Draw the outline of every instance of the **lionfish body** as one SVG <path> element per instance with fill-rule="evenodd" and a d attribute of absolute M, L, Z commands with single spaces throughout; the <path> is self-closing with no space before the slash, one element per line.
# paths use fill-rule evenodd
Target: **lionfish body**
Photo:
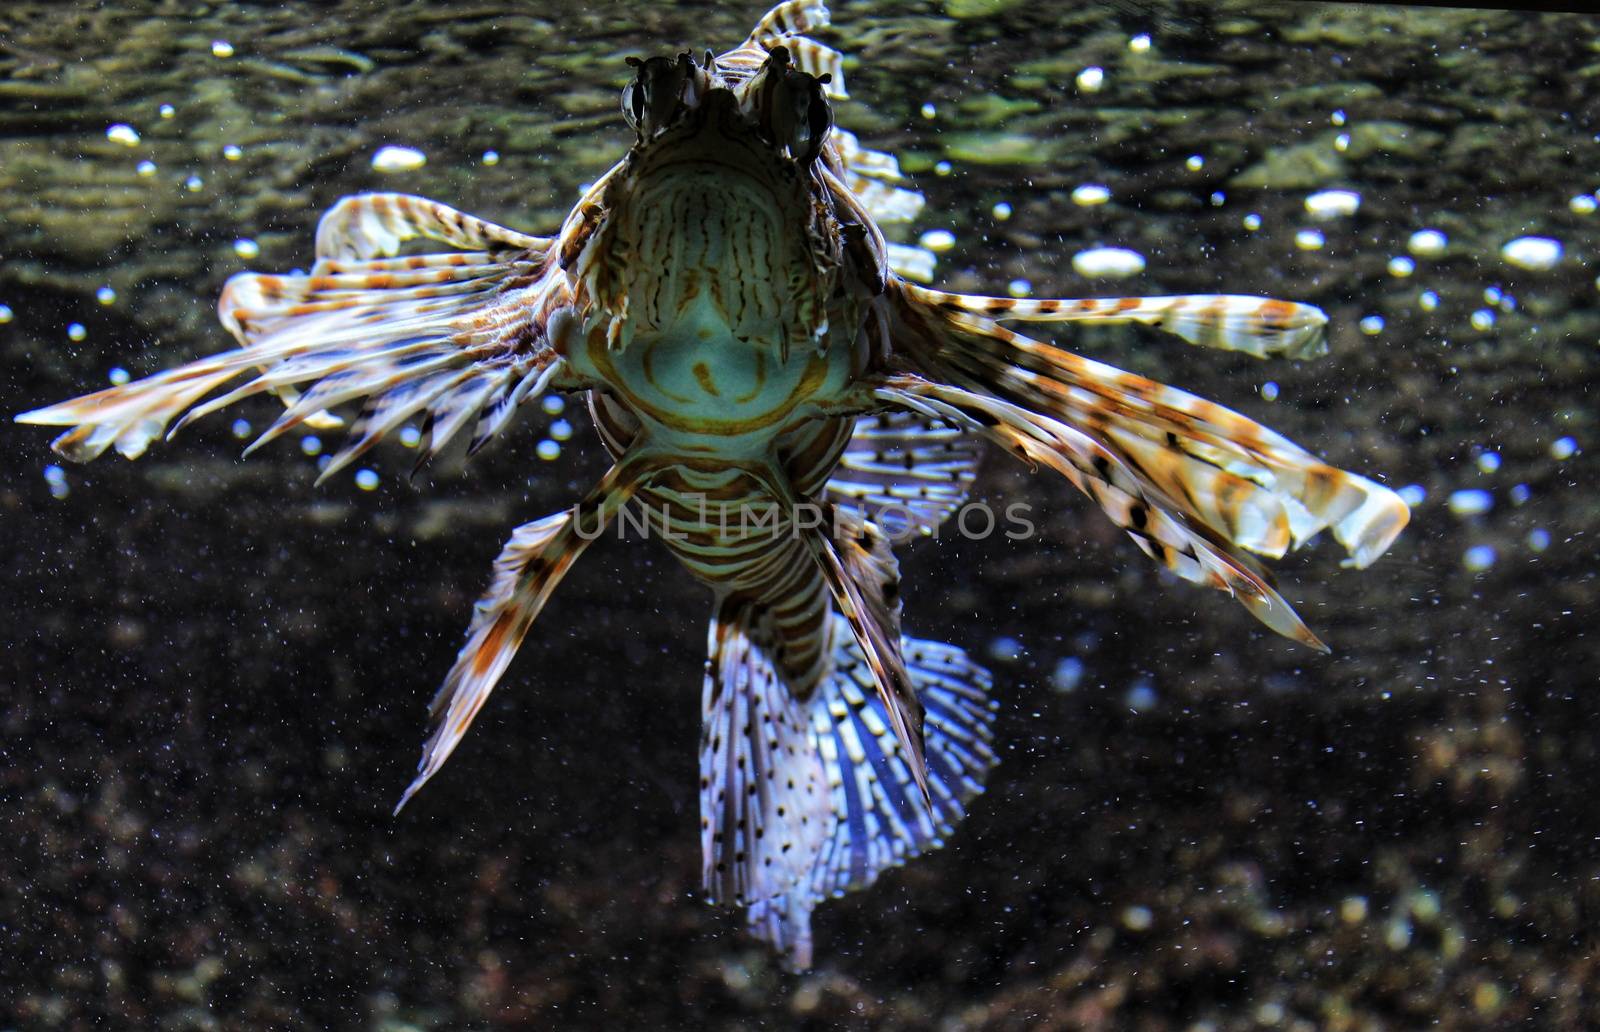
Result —
<path fill-rule="evenodd" d="M 433 703 L 433 730 L 405 801 L 440 769 L 501 677 L 545 602 L 587 544 L 636 499 L 682 564 L 714 592 L 700 761 L 703 886 L 712 900 L 748 905 L 751 928 L 799 968 L 811 964 L 810 912 L 821 899 L 870 884 L 880 872 L 942 842 L 992 766 L 990 676 L 957 647 L 902 636 L 890 517 L 929 532 L 963 503 L 983 438 L 1068 477 L 1154 558 L 1185 579 L 1229 591 L 1272 629 L 1320 647 L 1247 551 L 1276 557 L 1328 526 L 1363 567 L 1384 551 L 1408 519 L 1404 503 L 1380 485 L 1334 468 L 1236 412 L 1021 335 L 1001 322 L 1147 322 L 1201 346 L 1307 358 L 1321 346 L 1323 314 L 1308 306 L 1236 296 L 1027 301 L 949 294 L 908 284 L 908 251 L 886 243 L 877 223 L 914 216 L 921 198 L 899 187 L 896 163 L 832 127 L 830 102 L 844 96 L 837 53 L 802 35 L 827 19 L 817 0 L 795 0 L 772 10 L 742 46 L 724 55 L 638 60 L 622 108 L 638 139 L 626 157 L 585 194 L 554 238 L 527 236 L 419 198 L 382 193 L 345 198 L 320 223 L 309 274 L 235 276 L 224 291 L 220 314 L 240 348 L 17 418 L 74 427 L 55 442 L 64 456 L 88 460 L 112 446 L 132 458 L 165 429 L 264 390 L 279 395 L 287 409 L 251 448 L 301 425 L 334 424 L 333 408 L 366 399 L 325 478 L 402 425 L 421 419 L 423 462 L 471 426 L 474 451 L 506 425 L 524 399 L 548 390 L 583 392 L 614 467 L 574 508 L 518 527 L 502 551 L 460 654 Z M 415 237 L 450 245 L 444 254 L 400 255 Z"/>

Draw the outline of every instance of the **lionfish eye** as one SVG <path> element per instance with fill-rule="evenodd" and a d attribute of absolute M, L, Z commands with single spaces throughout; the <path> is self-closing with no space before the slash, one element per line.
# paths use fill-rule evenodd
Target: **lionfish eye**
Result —
<path fill-rule="evenodd" d="M 692 103 L 690 86 L 693 80 L 694 66 L 692 58 L 686 53 L 675 58 L 653 57 L 642 61 L 634 57 L 627 58 L 628 65 L 636 69 L 635 79 L 622 91 L 622 106 L 624 117 L 644 140 L 672 123 L 678 116 L 687 101 Z"/>
<path fill-rule="evenodd" d="M 783 92 L 789 108 L 786 119 L 775 121 L 774 130 L 782 130 L 778 137 L 779 142 L 787 146 L 792 157 L 802 163 L 809 163 L 818 156 L 832 125 L 831 105 L 822 88 L 832 79 L 826 75 L 819 78 L 802 72 L 790 71 L 783 78 Z"/>
<path fill-rule="evenodd" d="M 621 108 L 628 125 L 636 131 L 639 131 L 644 111 L 644 100 L 642 91 L 636 81 L 623 88 L 621 102 Z"/>

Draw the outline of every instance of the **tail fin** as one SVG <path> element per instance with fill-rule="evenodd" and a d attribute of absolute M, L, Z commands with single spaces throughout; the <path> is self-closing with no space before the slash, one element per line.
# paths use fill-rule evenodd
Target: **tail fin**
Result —
<path fill-rule="evenodd" d="M 901 641 L 906 668 L 925 715 L 925 752 L 932 806 L 924 805 L 899 739 L 892 732 L 869 665 L 842 617 L 834 617 L 835 667 L 810 704 L 811 728 L 829 786 L 832 815 L 830 830 L 807 877 L 788 892 L 752 903 L 747 918 L 753 934 L 775 946 L 790 969 L 803 970 L 812 964 L 811 912 L 822 901 L 871 884 L 883 871 L 939 846 L 964 815 L 966 805 L 983 790 L 983 779 L 996 760 L 990 745 L 996 704 L 989 698 L 990 675 L 957 647 L 908 638 Z"/>

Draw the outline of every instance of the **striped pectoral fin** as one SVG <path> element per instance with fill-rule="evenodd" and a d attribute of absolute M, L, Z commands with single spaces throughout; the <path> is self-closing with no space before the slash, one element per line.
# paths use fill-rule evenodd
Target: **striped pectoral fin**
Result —
<path fill-rule="evenodd" d="M 573 508 L 521 526 L 512 535 L 496 560 L 490 587 L 476 605 L 467 640 L 430 706 L 431 734 L 426 740 L 417 775 L 395 808 L 395 814 L 440 769 L 461 740 L 510 663 L 529 629 L 567 571 L 634 493 L 642 472 L 639 464 L 624 459 L 609 471 L 589 494 Z"/>
<path fill-rule="evenodd" d="M 891 730 L 904 749 L 911 775 L 926 801 L 929 797 L 923 746 L 923 716 L 904 665 L 900 644 L 900 603 L 898 566 L 883 531 L 850 510 L 826 506 L 832 517 L 829 528 L 810 529 L 803 536 L 834 598 L 835 604 L 862 650 L 885 709 Z M 836 528 L 838 533 L 824 532 Z"/>
<path fill-rule="evenodd" d="M 897 538 L 903 530 L 931 534 L 966 501 L 981 455 L 981 440 L 962 428 L 912 412 L 889 410 L 859 418 L 837 468 L 825 487 L 827 498 L 850 509 Z"/>
<path fill-rule="evenodd" d="M 1246 353 L 1259 358 L 1277 356 L 1306 360 L 1326 354 L 1326 315 L 1321 309 L 1305 304 L 1244 295 L 1187 295 L 1144 297 L 1064 299 L 1022 299 L 952 293 L 905 284 L 903 288 L 913 301 L 948 312 L 968 313 L 999 321 L 1110 324 L 1134 322 L 1152 326 L 1173 334 L 1193 345 Z"/>
<path fill-rule="evenodd" d="M 1326 648 L 1275 589 L 1265 571 L 1219 533 L 1135 471 L 1116 452 L 1067 424 L 1002 400 L 945 384 L 936 384 L 914 376 L 889 377 L 877 393 L 883 401 L 979 427 L 993 441 L 1031 464 L 1042 464 L 1060 473 L 1091 499 L 1148 554 L 1186 581 L 1230 592 L 1262 622 L 1279 633 L 1325 652 Z"/>
<path fill-rule="evenodd" d="M 1409 519 L 1409 511 L 1398 495 L 1373 481 L 1332 467 L 1283 436 L 1224 406 L 1028 337 L 998 324 L 993 317 L 916 300 L 927 293 L 901 284 L 892 332 L 894 347 L 934 379 L 1005 400 L 1024 410 L 1069 426 L 1112 455 L 1174 507 L 1232 544 L 1273 557 L 1329 528 L 1351 554 L 1353 565 L 1365 566 L 1386 550 Z"/>
<path fill-rule="evenodd" d="M 713 902 L 759 905 L 800 888 L 814 866 L 833 819 L 819 756 L 803 702 L 795 697 L 780 675 L 752 604 L 724 601 L 712 622 L 703 697 L 703 726 L 700 750 L 700 791 L 704 889 Z"/>
<path fill-rule="evenodd" d="M 991 745 L 996 704 L 989 698 L 990 675 L 955 646 L 907 638 L 901 644 L 910 681 L 925 713 L 926 755 L 932 807 L 923 803 L 898 738 L 893 734 L 869 664 L 841 618 L 836 616 L 834 669 L 809 706 L 836 820 L 804 887 L 751 907 L 747 918 L 752 933 L 774 945 L 791 969 L 804 970 L 812 961 L 811 912 L 820 901 L 869 886 L 881 873 L 941 844 L 963 817 L 968 803 L 982 791 L 984 778 L 996 760 Z"/>
<path fill-rule="evenodd" d="M 382 192 L 345 196 L 322 216 L 316 234 L 316 255 L 317 259 L 364 260 L 397 255 L 402 244 L 422 237 L 443 242 L 463 251 L 545 250 L 553 240 L 529 235 L 468 214 L 427 198 L 399 193 Z"/>
<path fill-rule="evenodd" d="M 330 408 L 367 398 L 366 408 L 324 476 L 346 465 L 385 435 L 416 416 L 428 421 L 432 431 L 423 455 L 436 454 L 456 431 L 476 419 L 478 440 L 500 428 L 521 399 L 554 383 L 565 367 L 545 333 L 547 324 L 571 295 L 559 270 L 544 268 L 542 256 L 476 255 L 401 259 L 337 266 L 341 271 L 307 275 L 239 274 L 228 281 L 221 304 L 222 316 L 244 346 L 129 383 L 18 416 L 20 422 L 75 426 L 54 444 L 65 457 L 86 462 L 110 447 L 135 458 L 176 419 L 171 434 L 195 419 L 263 391 L 282 395 L 288 409 L 257 440 L 251 449 L 303 424 L 324 425 Z M 232 381 L 254 372 L 252 379 L 208 401 L 201 400 Z M 396 263 L 416 263 L 414 268 L 388 269 Z M 467 264 L 439 259 L 468 257 Z"/>

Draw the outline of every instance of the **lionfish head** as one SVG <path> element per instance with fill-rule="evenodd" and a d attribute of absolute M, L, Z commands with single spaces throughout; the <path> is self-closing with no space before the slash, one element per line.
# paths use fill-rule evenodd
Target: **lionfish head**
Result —
<path fill-rule="evenodd" d="M 831 81 L 829 75 L 813 76 L 794 67 L 787 47 L 775 46 L 755 74 L 741 81 L 724 75 L 709 51 L 700 63 L 687 51 L 672 57 L 628 58 L 636 74 L 621 94 L 622 114 L 638 135 L 637 149 L 648 150 L 659 144 L 712 126 L 724 136 L 753 135 L 766 143 L 775 154 L 806 167 L 817 158 L 833 125 L 832 107 L 823 87 Z"/>
<path fill-rule="evenodd" d="M 621 94 L 622 110 L 638 140 L 610 176 L 599 204 L 569 217 L 563 261 L 577 273 L 587 333 L 602 327 L 609 347 L 623 350 L 636 333 L 667 333 L 694 320 L 699 328 L 718 322 L 713 338 L 772 344 L 785 356 L 795 341 L 822 346 L 830 321 L 828 307 L 840 266 L 840 237 L 828 204 L 819 163 L 833 125 L 826 76 L 814 76 L 795 68 L 789 49 L 775 45 L 761 61 L 696 60 L 691 54 L 628 60 L 635 74 Z"/>

